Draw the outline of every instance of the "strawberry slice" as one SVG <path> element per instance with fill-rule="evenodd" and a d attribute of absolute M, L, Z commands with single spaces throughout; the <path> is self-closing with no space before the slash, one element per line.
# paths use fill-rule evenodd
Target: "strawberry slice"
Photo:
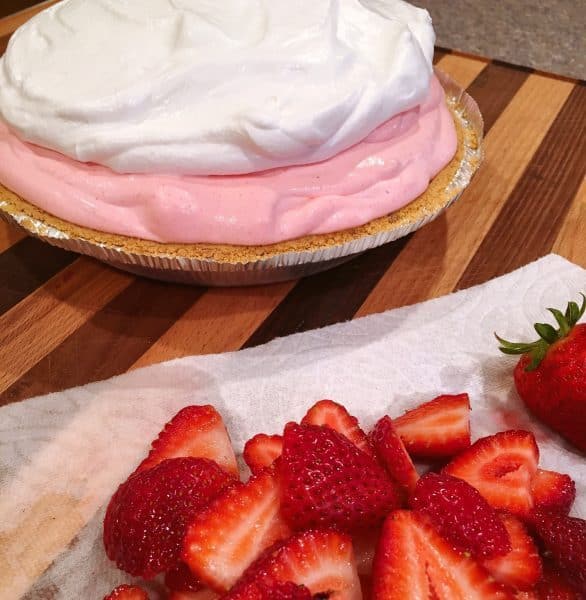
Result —
<path fill-rule="evenodd" d="M 166 573 L 164 580 L 165 584 L 170 590 L 182 592 L 193 592 L 202 590 L 204 587 L 202 583 L 195 577 L 189 568 L 185 563 L 181 562 Z"/>
<path fill-rule="evenodd" d="M 365 529 L 352 535 L 352 542 L 357 570 L 360 576 L 371 576 L 375 551 L 380 535 L 380 528 L 374 529 Z"/>
<path fill-rule="evenodd" d="M 468 394 L 442 395 L 407 412 L 403 415 L 393 420 L 395 429 L 403 441 L 409 454 L 415 458 L 427 460 L 438 460 L 450 458 L 470 446 L 470 406 Z"/>
<path fill-rule="evenodd" d="M 213 460 L 229 473 L 238 477 L 238 469 L 235 456 L 227 430 L 219 413 L 211 405 L 189 406 L 184 408 L 167 423 L 156 440 L 152 441 L 152 448 L 149 454 L 137 468 L 137 473 L 153 467 L 165 459 L 179 457 L 186 457 L 205 458 Z"/>
<path fill-rule="evenodd" d="M 369 455 L 375 456 L 366 435 L 359 425 L 357 418 L 349 414 L 345 407 L 331 400 L 324 399 L 319 401 L 310 408 L 302 419 L 301 424 L 306 425 L 324 425 L 333 429 L 347 438 L 355 445 Z"/>
<path fill-rule="evenodd" d="M 104 520 L 103 540 L 107 555 L 121 569 L 133 575 L 151 578 L 174 567 L 179 561 L 186 528 L 195 514 L 232 483 L 233 479 L 215 462 L 203 458 L 183 457 L 165 460 L 152 468 L 133 475 L 119 487 L 109 503 Z"/>
<path fill-rule="evenodd" d="M 506 528 L 511 542 L 512 549 L 506 555 L 484 560 L 482 564 L 493 576 L 495 580 L 520 590 L 529 590 L 539 581 L 542 575 L 542 567 L 537 547 L 520 520 L 509 514 L 503 513 L 499 518 Z"/>
<path fill-rule="evenodd" d="M 284 582 L 276 580 L 260 581 L 253 581 L 238 587 L 233 594 L 229 593 L 228 597 L 240 600 L 312 600 L 312 595 L 307 587 L 290 582 Z"/>
<path fill-rule="evenodd" d="M 510 430 L 480 439 L 454 459 L 443 469 L 444 473 L 463 479 L 478 490 L 494 508 L 508 511 L 521 516 L 527 515 L 533 506 L 533 498 L 531 492 L 531 482 L 537 470 L 539 451 L 533 434 L 525 431 Z"/>
<path fill-rule="evenodd" d="M 576 586 L 578 591 L 586 596 L 586 520 L 544 511 L 536 511 L 531 517 L 531 524 L 554 562 L 568 577 Z"/>
<path fill-rule="evenodd" d="M 584 600 L 584 595 L 580 594 L 577 590 L 556 567 L 546 561 L 543 565 L 543 577 L 534 588 L 535 600 Z"/>
<path fill-rule="evenodd" d="M 276 459 L 282 454 L 282 436 L 278 435 L 269 435 L 260 433 L 248 440 L 244 446 L 243 455 L 244 460 L 253 474 L 258 473 L 267 467 L 271 466 Z"/>
<path fill-rule="evenodd" d="M 183 559 L 198 578 L 211 588 L 221 592 L 230 588 L 248 566 L 255 560 L 262 551 L 277 540 L 289 536 L 290 530 L 279 513 L 281 489 L 278 474 L 271 469 L 254 476 L 245 484 L 236 484 L 227 490 L 196 515 L 188 527 L 184 543 Z"/>
<path fill-rule="evenodd" d="M 373 585 L 372 600 L 436 599 L 447 600 L 514 599 L 513 594 L 503 586 L 495 582 L 490 576 L 475 560 L 454 550 L 431 526 L 426 516 L 416 512 L 400 510 L 391 514 L 385 522 L 376 552 L 373 573 Z"/>
<path fill-rule="evenodd" d="M 547 470 L 538 469 L 533 479 L 532 483 L 531 492 L 533 497 L 535 508 L 564 514 L 568 514 L 573 504 L 576 494 L 576 488 L 575 483 L 569 475 Z"/>
<path fill-rule="evenodd" d="M 103 600 L 148 600 L 148 596 L 146 592 L 140 587 L 123 584 L 117 587 L 108 595 Z"/>
<path fill-rule="evenodd" d="M 309 530 L 294 535 L 283 542 L 277 544 L 262 555 L 243 575 L 241 579 L 223 600 L 247 600 L 251 597 L 242 594 L 253 584 L 272 585 L 276 582 L 290 582 L 307 587 L 312 595 L 339 600 L 361 600 L 362 596 L 359 579 L 355 565 L 351 540 L 348 536 L 335 531 L 323 530 Z"/>
<path fill-rule="evenodd" d="M 411 459 L 400 437 L 396 432 L 390 417 L 384 415 L 376 424 L 369 436 L 372 444 L 377 454 L 383 465 L 394 480 L 402 486 L 409 494 L 413 492 L 417 483 L 419 476 Z"/>
<path fill-rule="evenodd" d="M 400 498 L 396 487 L 382 467 L 370 456 L 360 450 L 347 438 L 329 427 L 289 423 L 285 428 L 282 454 L 279 465 L 283 482 L 282 514 L 295 529 L 304 529 L 312 527 L 335 527 L 343 531 L 351 532 L 379 524 L 390 510 L 400 505 Z"/>
<path fill-rule="evenodd" d="M 412 508 L 427 515 L 433 525 L 442 536 L 461 551 L 468 552 L 479 558 L 490 558 L 505 555 L 511 551 L 511 542 L 505 525 L 499 518 L 498 514 L 476 489 L 463 480 L 444 474 L 430 473 L 424 475 L 418 482 L 410 502 Z"/>
<path fill-rule="evenodd" d="M 206 588 L 199 591 L 173 591 L 170 595 L 168 600 L 217 600 L 221 597 L 217 593 L 209 589 Z"/>

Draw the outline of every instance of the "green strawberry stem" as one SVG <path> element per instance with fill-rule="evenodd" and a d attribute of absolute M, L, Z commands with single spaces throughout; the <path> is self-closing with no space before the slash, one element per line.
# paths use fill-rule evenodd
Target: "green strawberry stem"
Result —
<path fill-rule="evenodd" d="M 578 306 L 576 302 L 570 301 L 567 306 L 565 313 L 555 308 L 548 308 L 547 310 L 552 313 L 558 325 L 558 330 L 548 323 L 535 323 L 534 327 L 540 338 L 532 343 L 512 342 L 503 339 L 495 333 L 495 336 L 500 344 L 499 350 L 506 354 L 513 355 L 529 354 L 531 360 L 525 370 L 532 371 L 536 369 L 542 361 L 551 345 L 567 336 L 586 311 L 586 296 L 581 292 L 582 300 L 582 305 Z"/>

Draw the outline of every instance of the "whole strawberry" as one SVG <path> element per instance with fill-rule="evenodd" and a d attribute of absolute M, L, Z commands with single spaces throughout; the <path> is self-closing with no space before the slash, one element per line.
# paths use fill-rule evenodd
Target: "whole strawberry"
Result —
<path fill-rule="evenodd" d="M 513 343 L 496 336 L 501 344 L 500 350 L 507 354 L 522 355 L 514 371 L 515 384 L 519 395 L 529 409 L 543 422 L 564 437 L 581 451 L 586 453 L 586 324 L 577 324 L 586 310 L 586 297 L 582 294 L 583 300 L 581 308 L 574 302 L 569 303 L 564 314 L 556 309 L 548 309 L 554 316 L 558 325 L 557 330 L 551 325 L 537 322 L 534 327 L 541 338 L 533 343 Z"/>

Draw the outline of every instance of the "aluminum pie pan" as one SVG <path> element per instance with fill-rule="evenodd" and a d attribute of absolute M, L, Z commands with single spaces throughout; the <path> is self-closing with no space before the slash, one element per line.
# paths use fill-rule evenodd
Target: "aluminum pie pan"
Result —
<path fill-rule="evenodd" d="M 458 151 L 449 165 L 440 172 L 421 196 L 398 211 L 347 231 L 311 236 L 267 246 L 231 246 L 208 244 L 163 244 L 95 231 L 65 222 L 39 209 L 0 185 L 0 217 L 47 243 L 95 258 L 112 266 L 138 275 L 166 281 L 215 286 L 256 285 L 288 280 L 311 275 L 338 265 L 368 250 L 396 240 L 419 229 L 434 219 L 459 198 L 481 164 L 483 157 L 483 120 L 476 102 L 450 77 L 436 70 L 436 74 L 441 82 L 458 131 Z"/>

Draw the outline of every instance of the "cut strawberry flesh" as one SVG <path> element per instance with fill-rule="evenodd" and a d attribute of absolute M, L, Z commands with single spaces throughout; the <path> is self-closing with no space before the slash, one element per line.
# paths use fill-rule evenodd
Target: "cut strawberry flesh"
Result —
<path fill-rule="evenodd" d="M 148 595 L 143 589 L 136 586 L 132 586 L 124 584 L 114 589 L 111 593 L 104 598 L 104 600 L 148 600 Z"/>
<path fill-rule="evenodd" d="M 169 595 L 169 600 L 219 600 L 220 596 L 215 592 L 209 589 L 203 589 L 199 591 L 186 591 L 182 592 L 178 591 L 174 591 Z"/>
<path fill-rule="evenodd" d="M 529 432 L 512 430 L 498 433 L 492 436 L 482 438 L 458 456 L 444 468 L 443 472 L 464 480 L 477 489 L 493 507 L 523 516 L 528 514 L 533 506 L 533 498 L 531 492 L 531 482 L 537 470 L 539 452 L 533 435 Z"/>
<path fill-rule="evenodd" d="M 419 476 L 411 459 L 400 437 L 395 430 L 392 420 L 388 416 L 384 416 L 376 424 L 369 436 L 377 455 L 389 474 L 395 481 L 401 485 L 408 494 L 412 493 L 419 478 Z"/>
<path fill-rule="evenodd" d="M 302 425 L 324 425 L 329 427 L 348 438 L 352 443 L 365 452 L 370 455 L 374 455 L 372 448 L 365 433 L 360 427 L 357 418 L 349 414 L 345 407 L 331 400 L 320 400 L 312 407 L 308 411 L 301 421 Z"/>
<path fill-rule="evenodd" d="M 512 548 L 510 552 L 503 556 L 483 561 L 483 565 L 493 576 L 495 580 L 520 590 L 529 590 L 540 580 L 542 573 L 541 560 L 538 553 L 538 549 L 521 521 L 509 514 L 502 514 L 500 517 L 508 532 Z"/>
<path fill-rule="evenodd" d="M 261 552 L 277 540 L 289 536 L 290 530 L 280 514 L 281 489 L 278 475 L 273 471 L 269 470 L 251 478 L 246 484 L 238 484 L 229 489 L 196 516 L 187 529 L 184 545 L 183 558 L 195 575 L 211 588 L 220 591 L 228 590 Z"/>
<path fill-rule="evenodd" d="M 575 482 L 571 479 L 569 475 L 547 470 L 538 469 L 532 481 L 531 491 L 536 509 L 540 509 L 557 512 L 564 514 L 568 514 L 573 504 L 576 494 L 576 489 Z"/>
<path fill-rule="evenodd" d="M 375 557 L 373 576 L 373 600 L 385 600 L 426 599 L 436 597 L 441 600 L 513 599 L 513 594 L 503 586 L 495 582 L 483 568 L 473 559 L 457 552 L 433 529 L 425 517 L 415 512 L 403 511 L 394 511 L 385 522 Z"/>
<path fill-rule="evenodd" d="M 253 474 L 259 473 L 263 469 L 272 465 L 277 458 L 281 455 L 283 442 L 281 435 L 269 435 L 261 433 L 256 435 L 245 443 L 243 454 L 243 458 Z"/>
<path fill-rule="evenodd" d="M 165 459 L 179 457 L 207 458 L 213 460 L 229 473 L 237 477 L 238 469 L 235 456 L 227 430 L 219 413 L 210 404 L 201 406 L 188 406 L 181 410 L 162 430 L 157 439 L 153 441 L 150 453 L 137 468 L 138 472 L 151 468 Z"/>
<path fill-rule="evenodd" d="M 450 458 L 470 446 L 470 406 L 468 394 L 458 395 L 443 395 L 412 410 L 393 420 L 394 428 L 401 438 L 409 454 L 415 458 L 422 459 L 440 460 Z"/>
<path fill-rule="evenodd" d="M 287 581 L 306 586 L 312 594 L 329 594 L 329 598 L 340 600 L 361 600 L 362 596 L 359 577 L 356 570 L 351 541 L 346 535 L 334 531 L 316 530 L 309 530 L 293 536 L 273 549 L 268 551 L 244 573 L 242 579 L 227 596 L 225 600 L 241 600 L 240 590 L 255 581 L 269 582 L 276 581 Z"/>

